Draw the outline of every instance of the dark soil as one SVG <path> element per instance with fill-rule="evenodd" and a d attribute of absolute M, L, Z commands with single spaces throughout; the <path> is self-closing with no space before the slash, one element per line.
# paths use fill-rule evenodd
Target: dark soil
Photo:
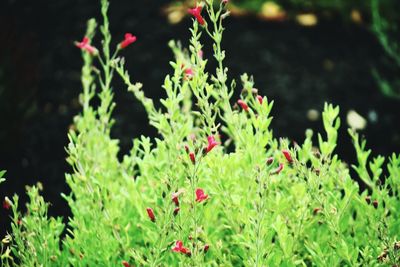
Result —
<path fill-rule="evenodd" d="M 237 79 L 243 71 L 254 75 L 257 88 L 275 102 L 273 112 L 273 127 L 275 136 L 282 136 L 302 142 L 306 128 L 321 129 L 322 121 L 308 121 L 306 114 L 309 109 L 322 110 L 325 101 L 340 105 L 342 124 L 337 153 L 349 163 L 355 163 L 354 151 L 346 131 L 347 126 L 345 116 L 348 110 L 353 109 L 366 118 L 373 112 L 377 114 L 377 122 L 368 121 L 368 126 L 362 133 L 368 140 L 368 145 L 376 154 L 389 155 L 393 152 L 400 153 L 400 101 L 383 97 L 371 73 L 372 66 L 384 69 L 385 62 L 390 62 L 375 37 L 365 27 L 344 23 L 337 19 L 320 22 L 316 27 L 304 28 L 291 22 L 271 23 L 249 18 L 228 18 L 224 43 L 227 53 L 226 65 L 230 68 L 231 77 Z M 81 111 L 77 99 L 80 92 L 80 73 L 81 63 L 80 52 L 73 44 L 74 40 L 80 40 L 84 33 L 86 20 L 99 14 L 98 1 L 80 0 L 35 1 L 28 3 L 16 0 L 3 0 L 0 5 L 0 120 L 2 124 L 0 131 L 0 169 L 7 170 L 7 182 L 0 187 L 0 197 L 9 196 L 16 192 L 21 196 L 21 203 L 25 202 L 24 187 L 40 181 L 44 184 L 44 197 L 53 204 L 50 209 L 51 215 L 69 215 L 68 205 L 60 197 L 60 192 L 69 192 L 64 180 L 64 173 L 71 171 L 65 161 L 66 156 L 67 132 L 74 116 Z M 121 1 L 112 1 L 110 13 L 112 30 L 115 42 L 119 41 L 125 32 L 132 32 L 138 36 L 138 42 L 124 51 L 132 77 L 136 80 L 144 83 L 144 89 L 147 95 L 156 99 L 164 96 L 161 85 L 166 74 L 171 72 L 168 62 L 173 57 L 166 43 L 171 39 L 181 39 L 187 45 L 189 18 L 177 25 L 169 25 L 160 11 L 161 5 L 156 1 Z M 117 82 L 115 88 L 117 107 L 114 114 L 116 121 L 113 136 L 121 140 L 121 155 L 129 150 L 132 138 L 142 135 L 155 136 L 156 132 L 148 125 L 144 108 Z M 9 222 L 7 211 L 0 210 L 1 234 Z M 210 54 L 210 47 L 205 49 L 205 56 Z"/>

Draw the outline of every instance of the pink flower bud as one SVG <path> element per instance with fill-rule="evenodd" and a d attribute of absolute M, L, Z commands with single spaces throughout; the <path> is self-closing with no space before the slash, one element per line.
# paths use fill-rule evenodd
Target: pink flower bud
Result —
<path fill-rule="evenodd" d="M 190 68 L 186 68 L 184 72 L 185 74 L 184 78 L 185 80 L 189 80 L 193 78 L 194 74 L 193 70 Z"/>
<path fill-rule="evenodd" d="M 173 215 L 176 216 L 177 216 L 178 212 L 179 214 L 180 208 L 178 207 L 176 207 L 173 212 Z"/>
<path fill-rule="evenodd" d="M 7 197 L 5 197 L 3 203 L 3 207 L 4 209 L 9 210 L 12 204 L 9 198 Z"/>
<path fill-rule="evenodd" d="M 90 45 L 90 39 L 88 37 L 84 37 L 82 41 L 80 42 L 75 42 L 75 46 L 76 46 L 82 50 L 84 50 L 88 52 L 90 54 L 97 54 L 97 52 L 98 52 L 96 48 Z"/>
<path fill-rule="evenodd" d="M 189 151 L 189 146 L 187 145 L 184 146 L 186 153 L 189 153 L 190 149 Z"/>
<path fill-rule="evenodd" d="M 178 192 L 172 193 L 172 201 L 176 204 L 174 205 L 179 206 L 179 197 L 183 192 L 182 190 L 178 190 Z"/>
<path fill-rule="evenodd" d="M 271 172 L 272 175 L 277 174 L 278 174 L 282 171 L 284 166 L 283 163 L 280 163 L 278 167 L 279 168 L 277 168 Z"/>
<path fill-rule="evenodd" d="M 207 244 L 205 244 L 203 248 L 204 253 L 208 253 L 207 252 L 209 249 L 209 245 Z"/>
<path fill-rule="evenodd" d="M 263 102 L 263 97 L 259 95 L 256 96 L 258 97 L 256 97 L 259 103 L 262 104 Z"/>
<path fill-rule="evenodd" d="M 240 105 L 241 108 L 247 112 L 249 109 L 249 108 L 245 101 L 244 101 L 240 99 L 236 102 Z"/>
<path fill-rule="evenodd" d="M 123 262 L 122 260 L 122 265 L 125 267 L 131 267 L 131 266 L 128 262 L 124 260 Z"/>
<path fill-rule="evenodd" d="M 196 163 L 195 156 L 194 152 L 190 152 L 189 155 L 191 161 L 194 165 Z"/>
<path fill-rule="evenodd" d="M 137 39 L 138 38 L 130 33 L 126 33 L 124 37 L 126 38 L 120 43 L 119 47 L 122 49 L 126 48 L 126 47 L 135 42 L 136 42 Z"/>
<path fill-rule="evenodd" d="M 152 222 L 155 222 L 156 218 L 155 217 L 154 212 L 152 208 L 148 208 L 146 209 L 148 216 Z"/>
<path fill-rule="evenodd" d="M 286 150 L 282 150 L 282 152 L 286 159 L 289 163 L 293 163 L 293 160 L 291 156 L 290 151 Z"/>

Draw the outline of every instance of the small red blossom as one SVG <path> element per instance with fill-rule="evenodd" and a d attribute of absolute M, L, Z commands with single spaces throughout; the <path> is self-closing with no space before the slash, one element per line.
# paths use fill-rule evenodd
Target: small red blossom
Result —
<path fill-rule="evenodd" d="M 152 222 L 155 222 L 156 218 L 155 220 L 155 215 L 153 210 L 152 208 L 148 208 L 146 209 L 148 216 Z"/>
<path fill-rule="evenodd" d="M 190 256 L 191 254 L 190 250 L 187 248 L 183 246 L 183 242 L 181 240 L 177 240 L 175 244 L 172 248 L 172 251 L 179 253 L 182 253 Z"/>
<path fill-rule="evenodd" d="M 123 260 L 122 263 L 123 266 L 126 267 L 131 267 L 131 266 L 127 261 Z"/>
<path fill-rule="evenodd" d="M 378 208 L 379 204 L 378 200 L 374 200 L 372 203 L 374 207 L 374 208 Z"/>
<path fill-rule="evenodd" d="M 200 188 L 197 188 L 195 194 L 196 192 L 196 202 L 200 202 L 199 203 L 208 199 L 208 195 L 206 194 L 204 194 L 204 190 Z"/>
<path fill-rule="evenodd" d="M 259 103 L 262 104 L 263 102 L 263 97 L 259 95 L 256 96 L 258 97 L 256 97 Z"/>
<path fill-rule="evenodd" d="M 226 5 L 227 3 L 228 5 L 229 0 L 222 0 L 221 2 Z"/>
<path fill-rule="evenodd" d="M 186 153 L 189 153 L 190 150 L 188 145 L 186 145 L 184 146 Z"/>
<path fill-rule="evenodd" d="M 249 109 L 249 108 L 245 101 L 244 101 L 240 99 L 237 101 L 237 102 L 243 110 L 248 111 Z"/>
<path fill-rule="evenodd" d="M 270 173 L 272 174 L 278 174 L 282 171 L 284 167 L 283 163 L 280 163 L 278 167 L 279 168 L 277 168 Z"/>
<path fill-rule="evenodd" d="M 9 198 L 7 197 L 5 197 L 3 203 L 3 207 L 4 209 L 9 210 L 11 206 L 12 203 L 11 202 Z"/>
<path fill-rule="evenodd" d="M 192 68 L 186 68 L 184 71 L 185 74 L 184 78 L 185 80 L 189 80 L 193 78 L 194 74 L 194 70 L 193 72 Z"/>
<path fill-rule="evenodd" d="M 190 159 L 193 164 L 195 164 L 196 160 L 195 161 L 195 156 L 194 152 L 190 152 L 189 155 Z"/>
<path fill-rule="evenodd" d="M 94 47 L 90 45 L 90 40 L 89 38 L 85 36 L 81 42 L 75 42 L 75 45 L 82 50 L 84 50 L 88 52 L 90 54 L 95 54 L 97 53 L 97 49 Z"/>
<path fill-rule="evenodd" d="M 199 50 L 198 55 L 200 59 L 203 59 L 204 52 L 202 51 L 204 50 Z"/>
<path fill-rule="evenodd" d="M 176 207 L 173 212 L 173 215 L 176 216 L 177 216 L 178 212 L 179 214 L 180 208 L 178 207 Z"/>
<path fill-rule="evenodd" d="M 124 39 L 119 45 L 120 48 L 123 49 L 130 45 L 131 44 L 135 42 L 136 42 L 137 39 L 138 38 L 130 33 L 126 33 L 124 37 Z"/>
<path fill-rule="evenodd" d="M 273 157 L 269 157 L 269 159 L 268 157 L 266 161 L 267 165 L 271 165 L 273 163 L 274 159 Z"/>
<path fill-rule="evenodd" d="M 371 202 L 371 196 L 367 196 L 366 195 L 365 200 L 367 203 L 368 204 L 372 203 Z"/>
<path fill-rule="evenodd" d="M 208 253 L 207 252 L 209 249 L 209 245 L 207 244 L 205 244 L 203 248 L 204 253 Z"/>
<path fill-rule="evenodd" d="M 174 205 L 179 206 L 179 196 L 184 192 L 181 190 L 177 191 L 179 192 L 172 193 L 172 201 L 176 204 Z"/>
<path fill-rule="evenodd" d="M 290 151 L 286 150 L 282 150 L 282 152 L 286 159 L 289 163 L 293 163 L 293 160 L 291 156 Z"/>
<path fill-rule="evenodd" d="M 202 8 L 201 6 L 195 6 L 197 7 L 188 10 L 188 13 L 195 17 L 198 22 L 200 25 L 204 25 L 205 23 L 205 21 L 203 17 L 201 16 Z"/>
<path fill-rule="evenodd" d="M 206 148 L 206 153 L 208 153 L 216 146 L 220 144 L 221 143 L 216 142 L 214 136 L 212 135 L 207 137 L 208 141 L 208 144 Z"/>

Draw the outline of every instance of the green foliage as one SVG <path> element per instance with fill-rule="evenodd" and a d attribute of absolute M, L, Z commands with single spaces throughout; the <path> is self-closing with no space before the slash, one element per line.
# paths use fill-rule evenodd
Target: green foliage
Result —
<path fill-rule="evenodd" d="M 74 119 L 76 129 L 69 131 L 68 161 L 73 171 L 65 176 L 72 193 L 63 196 L 71 208 L 72 216 L 64 226 L 60 218 L 47 217 L 48 205 L 39 194 L 40 185 L 28 189 L 30 200 L 24 216 L 17 210 L 18 196 L 11 203 L 13 213 L 12 232 L 2 242 L 2 266 L 122 266 L 122 261 L 131 266 L 376 266 L 383 263 L 391 266 L 399 263 L 400 167 L 400 156 L 393 154 L 387 164 L 388 176 L 383 178 L 384 157 L 368 160 L 370 152 L 365 150 L 365 141 L 360 141 L 357 133 L 351 132 L 359 162 L 354 167 L 358 177 L 369 187 L 362 191 L 352 178 L 348 166 L 334 153 L 340 124 L 338 108 L 326 103 L 322 116 L 326 137 L 318 133 L 318 144 L 313 144 L 313 132 L 308 129 L 303 144 L 290 144 L 289 140 L 275 138 L 270 128 L 272 101 L 258 95 L 253 78 L 246 74 L 241 76 L 241 107 L 231 106 L 231 100 L 236 83 L 228 81 L 228 71 L 223 62 L 225 55 L 221 45 L 223 30 L 222 22 L 227 15 L 224 4 L 213 6 L 212 0 L 203 1 L 207 24 L 202 26 L 194 20 L 189 49 L 183 49 L 178 41 L 169 42 L 176 59 L 171 63 L 172 73 L 166 76 L 163 86 L 167 98 L 160 99 L 161 107 L 157 109 L 152 100 L 146 97 L 140 83 L 133 82 L 126 69 L 124 59 L 118 56 L 122 49 L 120 45 L 111 53 L 111 36 L 107 17 L 108 1 L 102 0 L 103 23 L 100 27 L 103 42 L 101 51 L 89 53 L 83 49 L 82 87 L 81 101 L 84 111 Z M 144 136 L 134 139 L 131 151 L 120 161 L 117 156 L 119 151 L 118 141 L 109 136 L 113 124 L 112 113 L 114 108 L 112 82 L 114 76 L 119 76 L 147 112 L 150 124 L 158 130 L 159 137 L 152 139 Z M 218 63 L 215 72 L 207 72 L 206 67 L 208 60 L 202 57 L 202 39 L 205 34 L 213 40 L 214 59 Z M 96 22 L 90 19 L 86 36 L 91 40 L 95 34 Z M 65 229 L 66 235 L 61 237 L 61 232 Z"/>
<path fill-rule="evenodd" d="M 398 27 L 398 23 L 399 18 L 397 17 L 394 19 L 390 19 L 382 15 L 382 5 L 382 1 L 378 0 L 371 0 L 372 28 L 372 30 L 375 34 L 383 48 L 386 52 L 389 57 L 393 62 L 398 71 L 400 67 L 400 44 L 397 37 L 399 33 Z M 399 80 L 391 81 L 384 77 L 379 73 L 377 69 L 373 69 L 373 74 L 378 84 L 379 88 L 384 95 L 388 97 L 400 99 L 400 90 L 397 89 L 400 82 Z"/>

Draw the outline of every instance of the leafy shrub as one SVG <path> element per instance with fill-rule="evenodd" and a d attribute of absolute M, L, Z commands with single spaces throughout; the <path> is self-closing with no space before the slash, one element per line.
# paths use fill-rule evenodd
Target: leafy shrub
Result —
<path fill-rule="evenodd" d="M 169 42 L 176 58 L 171 64 L 173 72 L 166 76 L 163 87 L 167 97 L 160 100 L 162 107 L 158 109 L 150 98 L 145 96 L 140 83 L 133 82 L 125 69 L 125 61 L 117 55 L 137 38 L 129 34 L 117 46 L 115 54 L 110 51 L 111 38 L 107 16 L 108 1 L 101 0 L 103 23 L 100 28 L 102 36 L 102 49 L 98 50 L 89 43 L 95 35 L 96 21 L 89 21 L 85 39 L 76 45 L 82 49 L 83 58 L 81 99 L 83 110 L 75 119 L 76 129 L 69 132 L 68 160 L 73 172 L 65 176 L 72 193 L 64 196 L 72 211 L 72 216 L 65 225 L 61 219 L 47 216 L 47 205 L 39 193 L 41 185 L 28 188 L 29 201 L 26 215 L 18 212 L 18 196 L 7 202 L 12 210 L 12 231 L 2 242 L 2 266 L 191 266 L 374 266 L 384 263 L 390 265 L 399 264 L 400 200 L 400 155 L 392 155 L 386 165 L 389 175 L 382 177 L 385 158 L 380 156 L 369 161 L 370 150 L 365 149 L 366 144 L 355 132 L 349 131 L 355 145 L 358 162 L 353 168 L 366 187 L 363 191 L 350 175 L 349 167 L 334 152 L 337 141 L 337 132 L 340 125 L 339 108 L 329 104 L 325 105 L 323 115 L 325 134 L 318 134 L 318 142 L 313 142 L 313 131 L 307 130 L 303 144 L 293 144 L 286 139 L 276 139 L 270 129 L 272 101 L 257 94 L 252 78 L 245 74 L 241 77 L 242 89 L 240 99 L 232 107 L 231 100 L 235 87 L 235 81 L 228 83 L 227 70 L 223 63 L 225 53 L 221 46 L 224 18 L 228 15 L 224 1 L 214 6 L 211 0 L 203 1 L 204 11 L 200 7 L 190 10 L 194 17 L 189 49 L 182 49 L 179 42 Z M 118 161 L 118 141 L 109 136 L 114 120 L 111 115 L 115 105 L 111 85 L 114 76 L 119 76 L 147 111 L 150 123 L 158 130 L 159 137 L 152 139 L 144 136 L 134 139 L 131 152 Z M 201 36 L 208 35 L 213 41 L 214 58 L 218 63 L 214 74 L 206 71 L 207 60 L 203 58 Z M 99 104 L 93 105 L 95 97 Z"/>

